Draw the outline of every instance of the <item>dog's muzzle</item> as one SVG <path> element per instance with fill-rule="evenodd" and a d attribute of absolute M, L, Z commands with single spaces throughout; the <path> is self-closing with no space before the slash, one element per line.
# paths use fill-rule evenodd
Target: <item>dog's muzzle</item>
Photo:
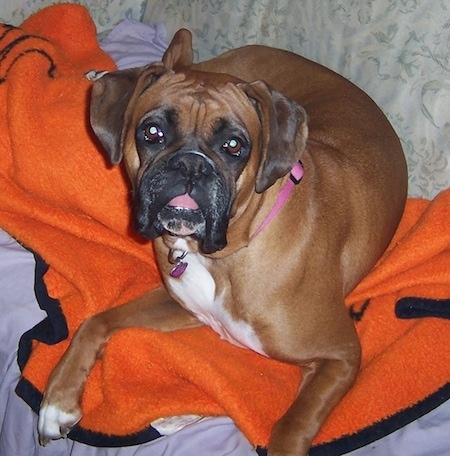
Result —
<path fill-rule="evenodd" d="M 198 152 L 180 151 L 150 165 L 143 174 L 138 186 L 136 196 L 136 219 L 135 226 L 137 231 L 147 238 L 153 239 L 165 233 L 169 233 L 176 236 L 194 236 L 199 240 L 201 250 L 205 253 L 212 253 L 226 246 L 226 231 L 228 226 L 232 195 L 230 190 L 230 186 L 214 162 L 203 154 Z"/>

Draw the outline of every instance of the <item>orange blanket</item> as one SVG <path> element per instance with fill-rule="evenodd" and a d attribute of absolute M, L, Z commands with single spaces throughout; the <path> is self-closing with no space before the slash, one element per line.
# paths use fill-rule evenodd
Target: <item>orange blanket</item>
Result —
<path fill-rule="evenodd" d="M 48 313 L 48 318 L 23 336 L 19 353 L 23 377 L 16 390 L 36 411 L 51 370 L 60 358 L 78 325 L 88 316 L 124 302 L 160 284 L 151 246 L 135 237 L 129 227 L 129 189 L 121 168 L 109 168 L 87 125 L 87 109 L 90 85 L 83 75 L 88 69 L 114 69 L 114 63 L 98 48 L 94 26 L 86 10 L 78 5 L 54 5 L 32 16 L 19 29 L 4 25 L 0 29 L 0 186 L 0 227 L 38 254 L 36 285 L 40 304 Z M 450 233 L 448 226 L 450 191 L 443 192 L 435 201 L 409 200 L 403 221 L 390 248 L 374 270 L 348 298 L 349 310 L 354 318 L 363 348 L 363 364 L 358 382 L 329 418 L 316 440 L 316 455 L 331 448 L 350 449 L 380 436 L 380 424 L 388 432 L 449 397 L 450 359 L 450 321 L 433 315 L 450 317 Z M 69 436 L 82 441 L 104 445 L 136 442 L 154 436 L 150 423 L 156 418 L 179 414 L 230 415 L 254 445 L 266 446 L 272 425 L 294 398 L 301 374 L 298 369 L 233 346 L 220 340 L 210 329 L 202 328 L 166 334 L 140 329 L 126 329 L 113 337 L 89 378 L 83 400 L 84 418 Z M 413 296 L 406 304 L 407 317 L 428 313 L 431 318 L 398 318 L 394 312 L 400 298 Z"/>

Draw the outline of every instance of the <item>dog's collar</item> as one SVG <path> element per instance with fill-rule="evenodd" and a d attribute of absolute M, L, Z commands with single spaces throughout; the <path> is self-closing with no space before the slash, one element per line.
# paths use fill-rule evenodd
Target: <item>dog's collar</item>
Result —
<path fill-rule="evenodd" d="M 298 161 L 293 167 L 290 173 L 290 178 L 286 182 L 279 194 L 275 204 L 272 209 L 270 213 L 253 234 L 253 237 L 260 233 L 273 219 L 277 215 L 284 205 L 288 199 L 295 186 L 299 184 L 304 174 L 304 169 L 301 161 Z"/>
<path fill-rule="evenodd" d="M 304 169 L 302 164 L 299 160 L 293 167 L 290 173 L 290 177 L 286 182 L 279 194 L 275 204 L 269 214 L 252 236 L 253 237 L 260 233 L 273 219 L 280 211 L 288 199 L 295 186 L 299 184 L 302 179 L 304 173 Z M 174 278 L 179 278 L 185 271 L 188 265 L 187 261 L 183 261 L 187 254 L 187 251 L 182 252 L 180 256 L 176 256 L 175 251 L 171 249 L 169 253 L 169 262 L 174 265 L 169 274 Z"/>

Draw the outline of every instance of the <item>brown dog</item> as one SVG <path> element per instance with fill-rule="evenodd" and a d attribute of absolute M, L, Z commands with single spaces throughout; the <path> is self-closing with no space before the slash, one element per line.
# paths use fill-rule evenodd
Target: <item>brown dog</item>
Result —
<path fill-rule="evenodd" d="M 155 290 L 140 299 L 92 317 L 83 324 L 51 378 L 44 397 L 39 420 L 41 442 L 60 437 L 81 418 L 79 402 L 86 377 L 111 334 L 124 327 L 139 326 L 168 331 L 205 323 L 231 342 L 268 356 L 303 367 L 303 378 L 298 397 L 273 430 L 269 446 L 269 455 L 306 455 L 312 441 L 326 417 L 351 386 L 359 369 L 360 346 L 343 300 L 380 257 L 394 233 L 402 213 L 406 196 L 406 167 L 399 141 L 382 113 L 367 96 L 349 82 L 330 71 L 292 53 L 258 46 L 243 47 L 198 65 L 192 65 L 191 35 L 185 29 L 176 35 L 161 64 L 107 74 L 94 83 L 91 111 L 91 125 L 114 164 L 124 160 L 134 190 L 136 230 L 154 242 L 168 294 L 182 306 L 175 304 L 164 289 Z"/>

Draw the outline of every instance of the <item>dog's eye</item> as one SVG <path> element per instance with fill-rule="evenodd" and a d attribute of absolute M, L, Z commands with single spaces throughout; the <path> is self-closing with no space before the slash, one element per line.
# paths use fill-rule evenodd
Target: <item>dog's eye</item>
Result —
<path fill-rule="evenodd" d="M 237 138 L 233 137 L 227 141 L 222 145 L 222 149 L 227 152 L 234 156 L 239 156 L 241 153 L 243 146 L 241 141 Z"/>
<path fill-rule="evenodd" d="M 145 140 L 150 143 L 163 143 L 165 138 L 164 137 L 164 133 L 158 126 L 154 124 L 149 124 L 151 125 L 146 126 L 143 131 Z"/>

